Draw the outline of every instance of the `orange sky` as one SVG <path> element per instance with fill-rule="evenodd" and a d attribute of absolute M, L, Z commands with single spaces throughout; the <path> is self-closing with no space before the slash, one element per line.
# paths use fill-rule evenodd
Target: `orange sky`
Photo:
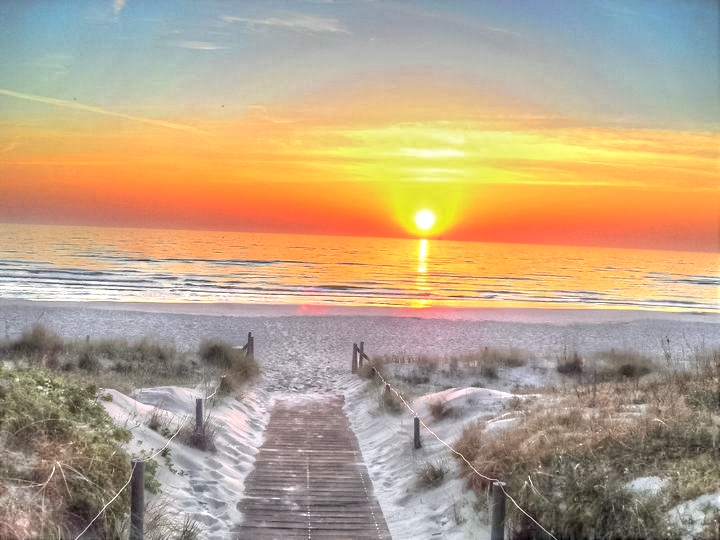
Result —
<path fill-rule="evenodd" d="M 50 2 L 42 7 L 17 2 L 0 7 L 0 49 L 7 52 L 0 76 L 0 222 L 17 222 L 310 233 L 369 236 L 425 236 L 451 239 L 720 251 L 720 215 L 717 71 L 706 69 L 718 56 L 713 44 L 715 7 L 670 0 L 619 10 L 597 2 L 590 6 L 529 4 L 518 14 L 513 3 L 456 2 L 444 9 L 391 3 L 334 5 L 298 1 L 295 12 L 276 12 L 264 5 L 203 2 L 170 12 L 155 3 L 111 5 L 90 12 L 79 4 Z M 423 207 L 435 212 L 436 224 L 427 234 L 417 230 L 412 217 Z"/>
<path fill-rule="evenodd" d="M 2 177 L 0 209 L 5 220 L 155 227 L 192 228 L 380 236 L 419 235 L 411 220 L 418 209 L 427 207 L 437 214 L 437 225 L 429 236 L 481 241 L 630 246 L 708 251 L 718 248 L 717 137 L 712 133 L 582 126 L 575 119 L 506 112 L 499 106 L 486 110 L 460 99 L 452 101 L 456 108 L 439 120 L 429 98 L 425 114 L 415 100 L 406 111 L 398 100 L 384 102 L 385 112 L 361 99 L 351 103 L 352 93 L 335 99 L 344 102 L 344 115 L 333 114 L 331 104 L 296 111 L 257 109 L 245 118 L 207 121 L 186 120 L 193 130 L 182 130 L 50 106 L 59 126 L 5 125 L 1 132 L 6 149 L 0 162 Z"/>

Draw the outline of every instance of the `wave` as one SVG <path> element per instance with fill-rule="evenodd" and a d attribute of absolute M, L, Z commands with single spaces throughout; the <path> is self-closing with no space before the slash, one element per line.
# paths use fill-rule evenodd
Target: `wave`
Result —
<path fill-rule="evenodd" d="M 99 231 L 94 241 L 57 238 L 48 244 L 28 242 L 29 247 L 9 243 L 0 250 L 0 296 L 60 300 L 86 299 L 227 302 L 311 303 L 397 306 L 428 305 L 463 307 L 502 305 L 524 305 L 561 307 L 580 306 L 655 309 L 678 309 L 719 312 L 720 276 L 716 274 L 717 258 L 698 254 L 678 254 L 676 261 L 639 251 L 500 245 L 429 241 L 421 261 L 417 241 L 312 237 L 245 235 L 239 233 L 231 244 L 204 245 L 199 240 L 185 241 L 174 232 L 154 231 L 151 237 L 127 241 L 121 237 L 109 239 L 102 236 L 129 234 L 124 231 Z M 191 256 L 186 246 L 194 248 Z"/>

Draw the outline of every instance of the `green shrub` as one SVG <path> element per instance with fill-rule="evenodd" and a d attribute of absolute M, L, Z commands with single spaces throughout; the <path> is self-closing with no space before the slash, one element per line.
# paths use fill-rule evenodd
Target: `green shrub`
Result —
<path fill-rule="evenodd" d="M 130 461 L 120 444 L 129 440 L 129 432 L 116 427 L 103 408 L 95 399 L 96 388 L 92 386 L 78 386 L 42 368 L 0 370 L 0 538 L 14 539 L 19 538 L 12 524 L 29 522 L 29 537 L 55 537 L 54 531 L 69 531 L 62 537 L 74 537 L 125 483 L 130 476 Z M 114 538 L 114 524 L 123 519 L 130 497 L 124 492 L 110 505 L 94 527 L 94 537 Z"/>

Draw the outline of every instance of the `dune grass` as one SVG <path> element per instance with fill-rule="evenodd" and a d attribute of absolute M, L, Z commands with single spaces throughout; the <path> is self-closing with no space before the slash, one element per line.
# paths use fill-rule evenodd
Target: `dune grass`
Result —
<path fill-rule="evenodd" d="M 30 367 L 21 369 L 0 369 L 0 538 L 10 540 L 32 538 L 74 538 L 98 512 L 109 498 L 123 486 L 130 474 L 130 461 L 120 445 L 131 437 L 128 431 L 116 427 L 96 398 L 96 387 L 76 385 L 42 368 Z M 128 494 L 124 493 L 110 505 L 92 529 L 94 537 L 116 538 L 129 504 Z"/>
<path fill-rule="evenodd" d="M 245 384 L 260 375 L 260 368 L 254 357 L 247 355 L 242 348 L 234 347 L 227 343 L 220 340 L 205 340 L 200 345 L 198 354 L 202 361 L 221 370 L 221 378 L 219 391 L 223 394 L 227 395 L 240 388 Z"/>
<path fill-rule="evenodd" d="M 449 468 L 447 462 L 440 460 L 435 461 L 429 461 L 424 463 L 416 469 L 416 473 L 418 486 L 424 489 L 431 489 L 440 486 L 444 480 Z"/>
<path fill-rule="evenodd" d="M 529 353 L 516 348 L 503 348 L 485 347 L 474 351 L 458 354 L 452 354 L 442 357 L 437 356 L 393 354 L 378 356 L 372 360 L 382 365 L 407 365 L 411 368 L 406 370 L 402 373 L 394 373 L 393 380 L 414 386 L 425 386 L 428 391 L 434 386 L 446 386 L 452 379 L 456 379 L 460 376 L 473 377 L 481 386 L 482 380 L 487 381 L 497 380 L 503 370 L 518 368 L 526 365 L 534 357 Z"/>
<path fill-rule="evenodd" d="M 195 385 L 209 378 L 221 379 L 219 392 L 231 393 L 260 374 L 257 362 L 242 351 L 220 341 L 206 342 L 196 354 L 178 352 L 173 346 L 146 339 L 133 342 L 117 339 L 63 341 L 58 335 L 41 325 L 34 325 L 18 338 L 0 343 L 0 539 L 25 540 L 31 538 L 74 538 L 125 483 L 130 476 L 130 458 L 121 448 L 130 438 L 130 432 L 115 427 L 99 401 L 97 387 L 114 388 L 126 393 L 136 387 L 173 384 Z M 125 490 L 105 511 L 87 534 L 94 538 L 119 539 L 128 537 L 129 490 Z M 180 524 L 167 516 L 159 516 L 146 527 L 146 538 L 181 538 L 190 540 L 198 536 L 197 526 L 189 519 Z M 149 461 L 146 466 L 146 488 L 154 494 L 159 486 L 152 473 L 157 464 Z M 167 428 L 159 412 L 150 417 L 150 428 L 167 435 Z"/>
<path fill-rule="evenodd" d="M 608 360 L 608 376 L 612 381 L 578 387 L 558 402 L 524 411 L 520 424 L 501 432 L 485 436 L 483 424 L 468 425 L 454 446 L 486 477 L 503 479 L 516 500 L 559 538 L 674 538 L 680 535 L 667 518 L 668 510 L 680 503 L 720 489 L 720 405 L 720 363 L 699 375 L 686 372 L 672 372 L 663 377 L 640 382 L 637 366 L 644 366 L 647 360 L 636 355 L 602 353 L 599 357 Z M 655 475 L 668 481 L 668 487 L 656 495 L 634 493 L 627 486 L 632 479 Z M 542 537 L 538 528 L 511 507 L 510 519 L 516 539 Z M 488 489 L 489 481 L 475 474 L 463 463 L 469 486 L 480 491 Z"/>

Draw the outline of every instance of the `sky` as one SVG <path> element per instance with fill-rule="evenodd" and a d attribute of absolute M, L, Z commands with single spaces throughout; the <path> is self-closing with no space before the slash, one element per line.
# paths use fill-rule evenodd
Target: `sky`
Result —
<path fill-rule="evenodd" d="M 81 0 L 6 0 L 0 3 L 0 222 L 304 233 L 711 251 L 720 251 L 720 144 L 719 9 L 716 0 L 379 1 Z M 436 218 L 430 230 L 419 231 L 413 216 L 423 208 Z"/>

